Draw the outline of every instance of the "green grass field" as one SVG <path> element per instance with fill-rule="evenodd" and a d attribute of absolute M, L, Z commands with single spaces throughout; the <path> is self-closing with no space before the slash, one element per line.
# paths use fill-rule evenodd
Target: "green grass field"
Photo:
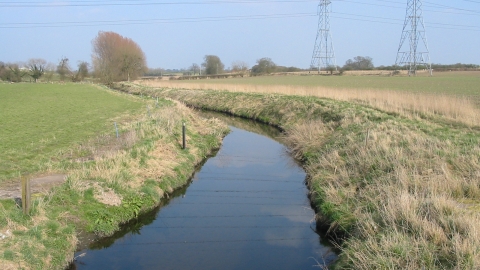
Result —
<path fill-rule="evenodd" d="M 77 84 L 38 84 L 23 83 L 19 84 L 0 84 L 0 183 L 8 179 L 17 177 L 21 174 L 26 174 L 38 171 L 42 163 L 53 158 L 58 151 L 110 130 L 114 133 L 114 124 L 112 119 L 121 115 L 137 113 L 144 106 L 142 102 L 125 96 L 119 95 L 96 86 Z"/>
<path fill-rule="evenodd" d="M 354 76 L 350 75 L 338 76 L 319 76 L 315 75 L 305 76 L 267 76 L 240 78 L 182 81 L 182 83 L 203 83 L 210 84 L 265 85 L 285 85 L 315 87 L 339 88 L 400 90 L 405 91 L 432 93 L 440 93 L 480 97 L 480 72 L 437 72 L 432 78 L 424 75 L 416 77 L 396 76 L 392 77 L 386 76 Z"/>

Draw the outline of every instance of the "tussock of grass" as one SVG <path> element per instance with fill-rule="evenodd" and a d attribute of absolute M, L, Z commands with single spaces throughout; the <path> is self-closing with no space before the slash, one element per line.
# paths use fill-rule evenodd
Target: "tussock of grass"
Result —
<path fill-rule="evenodd" d="M 451 126 L 427 119 L 406 117 L 354 103 L 309 97 L 233 93 L 213 91 L 153 89 L 137 87 L 126 88 L 126 92 L 133 89 L 156 95 L 174 98 L 193 106 L 226 112 L 263 121 L 285 129 L 287 142 L 295 155 L 305 162 L 313 202 L 318 210 L 318 223 L 328 224 L 330 233 L 345 236 L 344 242 L 339 243 L 342 252 L 334 269 L 480 269 L 480 214 L 472 205 L 478 205 L 480 199 L 480 133 L 465 126 Z"/>
<path fill-rule="evenodd" d="M 70 263 L 77 243 L 76 231 L 92 232 L 100 236 L 112 235 L 118 229 L 119 225 L 137 217 L 141 213 L 157 206 L 164 195 L 187 183 L 196 166 L 215 149 L 219 147 L 222 138 L 228 131 L 227 126 L 216 120 L 202 119 L 195 115 L 192 110 L 175 101 L 160 100 L 158 104 L 151 99 L 143 101 L 149 106 L 148 113 L 119 122 L 119 136 L 117 140 L 115 133 L 105 134 L 71 149 L 60 149 L 58 155 L 60 161 L 51 161 L 44 166 L 48 169 L 65 171 L 68 175 L 66 183 L 54 189 L 47 196 L 36 198 L 30 215 L 23 215 L 22 210 L 13 200 L 0 201 L 0 232 L 13 231 L 12 236 L 0 241 L 0 265 L 10 268 L 39 269 L 61 269 Z M 181 128 L 184 121 L 187 126 L 187 150 L 181 149 Z"/>

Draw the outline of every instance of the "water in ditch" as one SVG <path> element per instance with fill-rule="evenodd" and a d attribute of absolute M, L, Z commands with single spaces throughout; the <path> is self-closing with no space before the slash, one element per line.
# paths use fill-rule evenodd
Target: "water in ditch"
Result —
<path fill-rule="evenodd" d="M 222 148 L 197 171 L 189 184 L 176 192 L 157 209 L 126 225 L 124 229 L 113 236 L 91 243 L 88 248 L 78 251 L 71 269 L 310 269 L 329 264 L 337 258 L 334 250 L 315 231 L 314 211 L 310 207 L 305 184 L 305 172 L 289 155 L 284 145 L 273 139 L 280 134 L 269 127 L 248 121 L 229 122 L 232 132 L 225 137 Z"/>

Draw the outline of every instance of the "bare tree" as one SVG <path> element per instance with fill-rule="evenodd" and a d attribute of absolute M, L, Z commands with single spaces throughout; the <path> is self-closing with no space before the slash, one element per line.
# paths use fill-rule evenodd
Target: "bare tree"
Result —
<path fill-rule="evenodd" d="M 83 79 L 88 76 L 89 70 L 89 64 L 87 62 L 81 61 L 78 65 L 78 72 L 80 75 L 82 79 Z"/>
<path fill-rule="evenodd" d="M 4 64 L 6 63 L 0 61 L 0 80 L 4 80 L 4 81 L 8 80 L 5 78 L 7 78 L 8 70 L 7 64 Z"/>
<path fill-rule="evenodd" d="M 239 73 L 243 75 L 245 75 L 248 71 L 249 67 L 247 63 L 242 61 L 236 61 L 232 63 L 232 72 Z"/>
<path fill-rule="evenodd" d="M 115 81 L 128 80 L 134 79 L 146 72 L 146 58 L 140 47 L 132 40 L 113 32 L 99 32 L 98 36 L 92 41 L 93 49 L 92 61 L 95 75 L 101 79 L 105 83 L 109 84 Z"/>
<path fill-rule="evenodd" d="M 45 72 L 43 77 L 47 80 L 47 82 L 51 81 L 56 70 L 56 65 L 50 62 L 45 66 Z"/>
<path fill-rule="evenodd" d="M 194 63 L 190 66 L 189 70 L 191 70 L 193 75 L 195 76 L 197 72 L 200 74 L 200 66 L 198 64 Z"/>
<path fill-rule="evenodd" d="M 77 82 L 81 81 L 86 77 L 88 76 L 89 69 L 89 65 L 87 62 L 81 61 L 78 64 L 78 69 L 77 71 L 72 73 L 71 77 L 73 82 Z"/>
<path fill-rule="evenodd" d="M 134 79 L 146 72 L 146 59 L 144 54 L 140 47 L 132 40 L 124 37 L 121 52 L 122 50 L 121 59 L 122 59 L 121 64 L 121 69 L 125 77 L 125 74 L 128 82 L 131 78 Z"/>
<path fill-rule="evenodd" d="M 17 64 L 7 64 L 6 63 L 4 72 L 0 75 L 2 75 L 2 80 L 4 80 L 12 82 L 21 82 L 23 77 L 27 75 L 27 73 L 25 69 L 18 67 L 21 65 Z"/>
<path fill-rule="evenodd" d="M 65 57 L 62 57 L 62 58 L 57 66 L 57 72 L 60 76 L 60 80 L 63 81 L 67 78 L 66 77 L 71 75 L 71 69 L 69 63 L 69 59 Z"/>
<path fill-rule="evenodd" d="M 333 75 L 333 72 L 337 70 L 337 67 L 333 65 L 328 65 L 325 69 L 326 71 L 330 73 L 330 75 Z"/>
<path fill-rule="evenodd" d="M 42 59 L 30 59 L 28 63 L 29 73 L 30 76 L 34 79 L 35 83 L 36 83 L 39 78 L 42 77 L 45 71 L 46 64 L 47 64 L 46 60 Z"/>

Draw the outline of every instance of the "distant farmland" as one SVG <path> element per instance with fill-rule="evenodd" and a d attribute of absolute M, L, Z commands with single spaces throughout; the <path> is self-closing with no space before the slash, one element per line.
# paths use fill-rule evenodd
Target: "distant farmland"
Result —
<path fill-rule="evenodd" d="M 282 94 L 323 97 L 365 103 L 383 110 L 395 113 L 410 115 L 415 114 L 435 115 L 462 122 L 468 125 L 478 125 L 480 113 L 480 72 L 437 72 L 432 78 L 424 75 L 416 77 L 396 76 L 363 76 L 349 75 L 339 76 L 297 75 L 269 76 L 208 80 L 194 80 L 170 81 L 154 80 L 142 81 L 141 83 L 148 86 L 182 89 L 224 90 L 236 92 L 276 93 Z"/>
<path fill-rule="evenodd" d="M 430 93 L 439 93 L 468 96 L 475 96 L 478 100 L 480 97 L 480 91 L 478 87 L 480 84 L 480 71 L 462 72 L 442 72 L 434 73 L 434 77 L 429 77 L 424 75 L 415 77 L 397 76 L 375 76 L 371 75 L 367 76 L 355 75 L 334 76 L 310 75 L 306 74 L 302 75 L 264 76 L 226 79 L 208 80 L 161 81 L 161 83 L 175 85 L 181 84 L 200 85 L 234 85 L 263 86 L 285 86 L 308 87 L 330 88 L 337 89 L 366 89 L 389 90 L 397 90 L 413 92 Z"/>

